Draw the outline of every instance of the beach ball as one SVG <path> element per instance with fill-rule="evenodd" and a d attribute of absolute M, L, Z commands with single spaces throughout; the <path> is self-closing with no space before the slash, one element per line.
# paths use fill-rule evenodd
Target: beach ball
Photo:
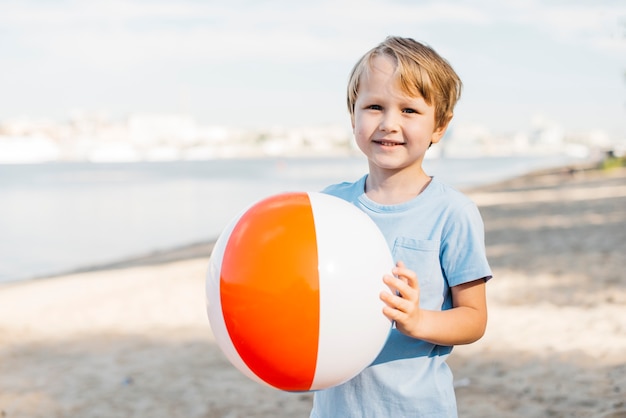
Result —
<path fill-rule="evenodd" d="M 274 195 L 254 203 L 233 219 L 219 236 L 210 258 L 206 283 L 207 311 L 212 331 L 220 348 L 231 363 L 252 380 L 286 391 L 312 391 L 335 386 L 351 379 L 372 363 L 384 346 L 392 325 L 382 312 L 383 304 L 378 293 L 387 289 L 382 280 L 383 275 L 391 272 L 394 263 L 385 239 L 375 223 L 364 213 L 348 202 L 330 195 L 314 192 L 294 192 Z"/>

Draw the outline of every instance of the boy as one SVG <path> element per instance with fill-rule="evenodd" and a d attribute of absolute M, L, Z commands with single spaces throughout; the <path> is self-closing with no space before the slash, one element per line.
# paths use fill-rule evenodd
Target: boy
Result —
<path fill-rule="evenodd" d="M 460 95 L 461 81 L 450 65 L 433 50 L 409 38 L 390 37 L 362 57 L 352 71 L 348 87 L 348 105 L 356 143 L 368 159 L 369 173 L 356 182 L 329 186 L 323 191 L 351 202 L 372 217 L 385 236 L 397 265 L 383 280 L 390 290 L 379 295 L 384 304 L 383 312 L 395 325 L 383 350 L 373 364 L 353 379 L 339 386 L 316 392 L 311 417 L 457 417 L 452 375 L 446 361 L 453 345 L 472 343 L 483 336 L 487 319 L 485 284 L 492 275 L 485 255 L 483 223 L 477 208 L 467 197 L 426 174 L 421 166 L 428 147 L 442 138 L 453 115 L 453 109 Z"/>

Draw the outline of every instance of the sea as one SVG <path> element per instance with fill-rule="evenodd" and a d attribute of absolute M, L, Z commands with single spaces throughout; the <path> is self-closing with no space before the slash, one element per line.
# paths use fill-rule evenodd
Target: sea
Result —
<path fill-rule="evenodd" d="M 209 242 L 217 238 L 228 222 L 255 201 L 274 194 L 291 191 L 318 191 L 330 184 L 358 179 L 367 172 L 367 161 L 361 157 L 335 158 L 271 158 L 194 161 L 112 163 L 72 163 L 14 164 L 0 165 L 0 283 L 47 277 L 142 256 L 158 251 L 165 251 L 196 243 Z M 536 170 L 559 166 L 572 162 L 569 157 L 549 157 L 435 158 L 424 161 L 426 172 L 461 190 L 500 181 Z"/>

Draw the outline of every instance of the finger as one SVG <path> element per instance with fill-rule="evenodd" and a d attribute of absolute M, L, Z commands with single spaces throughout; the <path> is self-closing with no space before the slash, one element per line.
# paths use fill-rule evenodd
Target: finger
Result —
<path fill-rule="evenodd" d="M 404 314 L 400 311 L 396 309 L 388 307 L 389 306 L 384 306 L 382 311 L 385 316 L 386 317 L 391 321 L 397 322 L 401 320 Z"/>
<path fill-rule="evenodd" d="M 391 294 L 386 292 L 381 292 L 380 298 L 385 304 L 384 310 L 388 311 L 390 310 L 397 311 L 397 313 L 403 313 L 406 311 L 406 307 L 403 305 L 407 302 L 400 297 Z M 398 318 L 393 318 L 396 319 Z"/>
<path fill-rule="evenodd" d="M 394 276 L 388 275 L 385 276 L 383 281 L 389 288 L 391 292 L 401 297 L 405 297 L 416 290 L 409 285 L 407 281 L 401 278 Z"/>
<path fill-rule="evenodd" d="M 400 295 L 403 289 L 407 290 L 407 286 L 406 282 L 399 278 L 394 275 L 386 275 L 383 277 L 383 281 L 388 287 L 391 292 L 396 295 Z"/>
<path fill-rule="evenodd" d="M 403 261 L 399 261 L 396 263 L 396 267 L 394 271 L 395 276 L 399 278 L 404 276 L 403 275 L 403 271 L 407 268 L 406 267 Z M 399 288 L 398 290 L 397 288 L 396 293 L 396 294 L 401 297 L 402 297 L 402 293 Z"/>
<path fill-rule="evenodd" d="M 412 288 L 418 288 L 419 285 L 416 273 L 412 270 L 408 269 L 402 261 L 398 261 L 397 265 L 393 270 L 394 275 L 401 279 L 405 282 Z"/>

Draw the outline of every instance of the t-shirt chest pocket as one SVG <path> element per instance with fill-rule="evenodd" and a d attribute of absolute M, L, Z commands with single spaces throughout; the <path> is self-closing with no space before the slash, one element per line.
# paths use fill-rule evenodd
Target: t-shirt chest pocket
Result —
<path fill-rule="evenodd" d="M 420 302 L 422 307 L 428 309 L 440 309 L 443 301 L 443 293 L 444 285 L 439 260 L 439 256 L 440 242 L 433 240 L 419 240 L 403 237 L 396 238 L 392 252 L 394 261 L 403 261 L 408 268 L 416 272 L 420 287 Z"/>

